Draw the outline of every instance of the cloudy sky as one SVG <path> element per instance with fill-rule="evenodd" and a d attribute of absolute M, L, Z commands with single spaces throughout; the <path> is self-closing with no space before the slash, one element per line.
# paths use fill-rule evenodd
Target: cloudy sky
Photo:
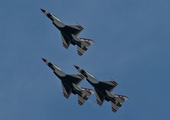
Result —
<path fill-rule="evenodd" d="M 0 120 L 59 120 L 78 119 L 82 120 L 91 119 L 104 120 L 102 119 L 137 120 L 169 120 L 170 98 L 169 92 L 170 80 L 170 53 L 170 13 L 170 0 L 106 0 L 108 1 L 96 0 L 83 1 L 75 0 L 50 0 L 46 1 L 36 0 L 30 0 L 26 1 L 20 0 L 11 1 L 7 0 L 1 0 L 0 3 L 0 89 Z M 46 66 L 40 58 L 43 57 L 59 66 L 64 72 L 74 74 L 78 73 L 72 64 L 80 66 L 91 73 L 98 79 L 106 82 L 112 78 L 119 84 L 112 93 L 122 94 L 127 96 L 131 99 L 124 103 L 117 113 L 111 112 L 111 102 L 104 102 L 103 106 L 101 107 L 95 103 L 95 95 L 90 96 L 89 100 L 82 106 L 78 106 L 77 96 L 73 95 L 67 100 L 60 94 L 62 91 L 60 80 L 53 74 L 51 69 Z M 83 56 L 78 57 L 76 47 L 70 46 L 67 51 L 61 44 L 61 36 L 58 30 L 52 25 L 50 20 L 40 11 L 40 7 L 56 15 L 64 24 L 73 25 L 77 22 L 83 26 L 84 30 L 80 33 L 79 37 L 89 38 L 94 40 L 95 42 Z M 80 86 L 85 87 L 94 88 L 84 79 Z"/>

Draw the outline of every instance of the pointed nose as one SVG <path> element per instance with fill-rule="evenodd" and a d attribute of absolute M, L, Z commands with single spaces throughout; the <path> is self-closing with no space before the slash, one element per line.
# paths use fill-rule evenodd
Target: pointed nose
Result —
<path fill-rule="evenodd" d="M 43 13 L 47 12 L 45 10 L 40 8 Z"/>
<path fill-rule="evenodd" d="M 43 58 L 42 59 L 45 63 L 47 60 Z"/>
<path fill-rule="evenodd" d="M 78 71 L 79 67 L 78 66 L 74 65 L 74 66 Z"/>

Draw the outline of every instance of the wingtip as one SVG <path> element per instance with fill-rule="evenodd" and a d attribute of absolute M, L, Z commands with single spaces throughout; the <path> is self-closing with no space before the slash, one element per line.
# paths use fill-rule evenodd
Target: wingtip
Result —
<path fill-rule="evenodd" d="M 40 9 L 44 14 L 46 11 L 44 9 L 40 8 Z"/>
<path fill-rule="evenodd" d="M 43 58 L 41 58 L 45 63 L 47 60 Z"/>

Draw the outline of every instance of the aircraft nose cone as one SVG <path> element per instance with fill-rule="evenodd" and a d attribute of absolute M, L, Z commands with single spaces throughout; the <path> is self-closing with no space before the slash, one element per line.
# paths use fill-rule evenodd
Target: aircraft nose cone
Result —
<path fill-rule="evenodd" d="M 78 66 L 74 65 L 74 66 L 78 71 L 79 67 Z"/>
<path fill-rule="evenodd" d="M 47 60 L 43 58 L 42 59 L 45 63 Z"/>
<path fill-rule="evenodd" d="M 47 12 L 45 10 L 40 8 L 43 13 Z"/>

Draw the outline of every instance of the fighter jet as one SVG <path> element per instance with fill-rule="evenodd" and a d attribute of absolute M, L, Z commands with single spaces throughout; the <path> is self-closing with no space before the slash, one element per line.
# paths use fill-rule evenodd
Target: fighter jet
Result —
<path fill-rule="evenodd" d="M 70 44 L 74 45 L 78 45 L 77 46 L 78 55 L 83 55 L 84 51 L 86 51 L 90 45 L 94 43 L 94 41 L 90 39 L 83 38 L 79 38 L 77 37 L 79 34 L 83 29 L 84 28 L 80 25 L 66 25 L 59 20 L 56 16 L 50 13 L 43 9 L 40 10 L 51 20 L 53 25 L 58 28 L 61 33 L 62 39 L 62 43 L 65 48 L 68 49 L 68 48 Z"/>
<path fill-rule="evenodd" d="M 92 94 L 94 94 L 94 91 L 91 89 L 85 88 L 81 88 L 78 86 L 81 81 L 83 80 L 84 76 L 80 74 L 67 74 L 62 71 L 58 66 L 50 62 L 43 58 L 41 59 L 52 69 L 54 74 L 61 80 L 63 92 L 63 96 L 68 99 L 71 93 L 75 94 L 76 95 L 77 93 L 78 97 L 78 101 L 79 105 L 83 105 L 86 100 L 88 100 L 88 97 Z"/>
<path fill-rule="evenodd" d="M 96 96 L 96 100 L 99 105 L 102 106 L 102 105 L 104 101 L 104 100 L 109 101 L 107 102 L 111 101 L 112 111 L 115 112 L 120 108 L 118 107 L 121 107 L 123 102 L 129 99 L 127 98 L 129 97 L 127 97 L 123 95 L 113 94 L 111 93 L 113 90 L 117 85 L 118 84 L 114 81 L 99 81 L 92 75 L 88 72 L 84 70 L 77 66 L 74 67 L 79 71 L 77 72 L 79 72 L 84 75 L 89 83 L 94 87 Z"/>

